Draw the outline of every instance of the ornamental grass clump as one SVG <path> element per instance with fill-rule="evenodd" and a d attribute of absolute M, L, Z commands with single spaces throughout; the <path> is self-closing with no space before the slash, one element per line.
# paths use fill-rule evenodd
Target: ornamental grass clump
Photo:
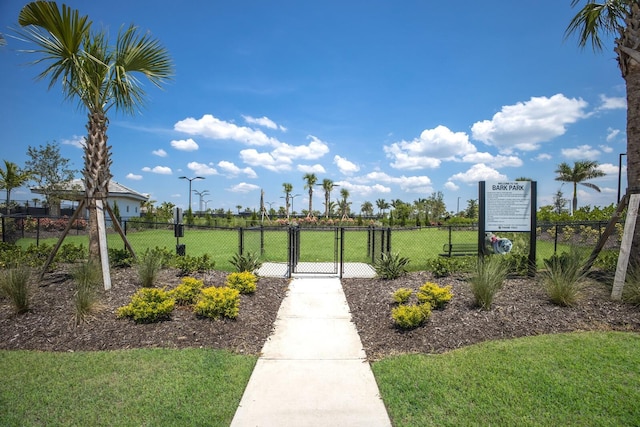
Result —
<path fill-rule="evenodd" d="M 395 325 L 402 329 L 413 329 L 425 323 L 431 315 L 431 306 L 427 303 L 415 305 L 416 304 L 407 305 L 403 304 L 393 308 L 391 312 L 391 315 Z"/>
<path fill-rule="evenodd" d="M 453 294 L 451 291 L 452 287 L 450 285 L 443 287 L 431 282 L 427 282 L 418 289 L 416 296 L 420 304 L 428 303 L 434 309 L 441 309 L 453 298 Z"/>
<path fill-rule="evenodd" d="M 127 305 L 119 308 L 117 314 L 119 318 L 127 317 L 132 319 L 137 323 L 150 323 L 169 319 L 172 312 L 175 306 L 175 302 L 168 292 L 163 289 L 151 288 L 141 288 L 132 297 L 131 302 Z"/>
<path fill-rule="evenodd" d="M 374 266 L 377 276 L 385 280 L 390 280 L 398 278 L 405 275 L 408 272 L 406 267 L 410 260 L 405 257 L 400 257 L 399 253 L 395 253 L 383 252 L 380 258 L 375 262 Z"/>
<path fill-rule="evenodd" d="M 169 292 L 170 296 L 175 300 L 176 304 L 183 306 L 195 304 L 204 286 L 204 282 L 202 280 L 191 277 L 183 277 L 180 284 L 175 288 Z"/>
<path fill-rule="evenodd" d="M 625 283 L 623 290 L 622 297 L 623 301 L 640 307 L 640 264 L 635 264 L 627 269 L 627 273 Z"/>
<path fill-rule="evenodd" d="M 141 256 L 140 256 L 137 262 L 137 267 L 138 277 L 142 286 L 145 287 L 151 287 L 153 286 L 162 267 L 163 261 L 161 254 L 154 250 L 148 250 Z"/>
<path fill-rule="evenodd" d="M 8 298 L 13 306 L 14 310 L 17 314 L 22 314 L 29 311 L 30 293 L 30 285 L 31 269 L 23 265 L 19 265 L 5 270 L 0 271 L 0 294 Z"/>
<path fill-rule="evenodd" d="M 87 317 L 99 308 L 97 288 L 100 284 L 102 279 L 101 271 L 99 265 L 90 260 L 77 265 L 72 269 L 71 274 L 74 281 L 76 290 L 74 294 L 75 321 L 76 325 L 85 322 Z"/>
<path fill-rule="evenodd" d="M 231 273 L 227 276 L 226 281 L 226 285 L 231 288 L 238 290 L 242 294 L 247 294 L 254 293 L 257 288 L 257 276 L 249 271 L 239 272 Z"/>
<path fill-rule="evenodd" d="M 227 287 L 209 287 L 202 290 L 198 301 L 194 307 L 194 313 L 199 316 L 217 319 L 224 317 L 231 319 L 235 319 L 239 315 L 240 297 L 240 291 Z"/>
<path fill-rule="evenodd" d="M 584 258 L 578 251 L 572 248 L 569 252 L 565 252 L 560 255 L 554 254 L 550 259 L 544 259 L 545 269 L 540 272 L 539 276 L 543 286 L 550 300 L 555 304 L 563 306 L 572 306 L 576 304 L 580 297 L 582 289 L 586 283 L 587 279 L 587 273 L 584 269 Z"/>
<path fill-rule="evenodd" d="M 475 305 L 484 310 L 490 310 L 492 303 L 497 292 L 501 289 L 509 271 L 509 265 L 499 256 L 495 255 L 478 259 L 475 272 L 468 279 L 473 296 Z"/>

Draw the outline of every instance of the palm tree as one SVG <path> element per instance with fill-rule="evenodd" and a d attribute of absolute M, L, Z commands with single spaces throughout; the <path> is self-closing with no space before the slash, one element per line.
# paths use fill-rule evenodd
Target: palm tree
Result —
<path fill-rule="evenodd" d="M 16 163 L 4 160 L 5 168 L 4 170 L 0 169 L 0 189 L 6 190 L 6 214 L 10 216 L 10 199 L 12 190 L 20 187 L 28 181 L 30 177 L 30 173 L 27 171 L 21 171 Z"/>
<path fill-rule="evenodd" d="M 626 85 L 627 101 L 627 180 L 630 191 L 636 192 L 640 190 L 640 116 L 638 112 L 640 108 L 640 47 L 637 42 L 640 38 L 640 6 L 637 1 L 625 0 L 609 0 L 598 2 L 589 0 L 571 21 L 566 31 L 566 35 L 578 34 L 578 43 L 580 47 L 584 47 L 590 42 L 595 51 L 601 51 L 603 47 L 601 36 L 608 36 L 613 34 L 615 45 L 613 49 L 617 56 L 617 62 Z M 640 259 L 640 216 L 638 216 L 635 228 L 630 255 L 630 259 Z M 572 0 L 571 5 L 573 8 L 582 2 L 579 0 Z"/>
<path fill-rule="evenodd" d="M 370 201 L 366 201 L 362 203 L 361 208 L 361 213 L 366 216 L 373 216 L 373 205 Z"/>
<path fill-rule="evenodd" d="M 18 20 L 26 39 L 37 46 L 32 52 L 42 55 L 35 63 L 49 63 L 44 71 L 39 74 L 38 79 L 49 78 L 49 89 L 60 84 L 66 99 L 77 101 L 88 113 L 87 136 L 85 141 L 83 175 L 85 183 L 85 202 L 89 211 L 90 222 L 89 233 L 89 252 L 92 259 L 100 257 L 98 218 L 103 216 L 102 210 L 96 208 L 99 199 L 105 207 L 111 175 L 110 148 L 107 144 L 108 111 L 113 108 L 132 115 L 144 102 L 145 94 L 137 74 L 142 74 L 158 87 L 173 74 L 173 65 L 167 51 L 147 33 L 141 34 L 136 26 L 123 27 L 118 34 L 115 45 L 109 44 L 107 30 L 93 31 L 89 16 L 80 16 L 79 12 L 65 5 L 60 10 L 55 2 L 36 1 L 27 4 L 20 12 Z"/>
<path fill-rule="evenodd" d="M 283 190 L 285 194 L 286 214 L 287 219 L 289 219 L 289 215 L 290 201 L 291 193 L 293 189 L 293 185 L 290 183 L 283 183 Z"/>
<path fill-rule="evenodd" d="M 597 191 L 600 192 L 600 188 L 596 185 L 585 181 L 591 179 L 601 177 L 605 175 L 602 171 L 598 169 L 598 163 L 595 161 L 578 161 L 574 163 L 573 169 L 567 162 L 562 162 L 555 171 L 558 175 L 554 180 L 565 182 L 569 182 L 573 183 L 573 191 L 572 214 L 577 210 L 577 184 L 580 184 Z"/>
<path fill-rule="evenodd" d="M 330 202 L 331 192 L 334 188 L 336 186 L 332 180 L 328 179 L 323 179 L 322 186 L 324 191 L 325 199 L 325 218 L 329 218 L 330 211 Z"/>
<path fill-rule="evenodd" d="M 313 193 L 313 188 L 316 184 L 317 180 L 317 176 L 312 173 L 308 173 L 303 176 L 303 179 L 307 182 L 303 188 L 308 189 L 309 199 L 309 206 L 308 210 L 307 217 L 313 217 L 312 203 Z"/>
<path fill-rule="evenodd" d="M 349 205 L 350 207 L 351 202 L 348 202 L 348 198 L 350 195 L 349 191 L 345 188 L 340 189 L 341 198 L 338 202 L 339 212 L 341 216 L 341 220 L 345 221 L 344 220 L 349 218 L 350 210 Z"/>
<path fill-rule="evenodd" d="M 382 217 L 384 217 L 385 210 L 390 208 L 389 202 L 388 204 L 385 199 L 379 199 L 377 200 L 376 201 L 376 205 Z"/>

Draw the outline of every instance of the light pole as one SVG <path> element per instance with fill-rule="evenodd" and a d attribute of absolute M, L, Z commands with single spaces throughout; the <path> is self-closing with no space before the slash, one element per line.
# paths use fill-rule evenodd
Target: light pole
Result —
<path fill-rule="evenodd" d="M 457 199 L 457 209 L 456 214 L 457 216 L 460 212 L 460 207 L 459 209 L 460 203 L 460 196 L 458 196 Z"/>
<path fill-rule="evenodd" d="M 619 156 L 619 161 L 618 180 L 617 203 L 619 204 L 620 203 L 621 185 L 621 176 L 622 160 L 622 156 L 624 156 L 628 154 L 626 153 L 620 153 Z"/>
<path fill-rule="evenodd" d="M 300 196 L 300 194 L 298 194 L 290 196 L 291 200 L 291 213 L 294 214 L 293 202 L 294 198 Z"/>
<path fill-rule="evenodd" d="M 208 203 L 212 201 L 213 200 L 206 200 L 204 201 L 205 211 L 208 211 Z"/>
<path fill-rule="evenodd" d="M 203 202 L 203 196 L 208 195 L 210 194 L 208 190 L 199 191 L 195 190 L 192 191 L 197 194 L 199 197 L 199 211 L 202 212 Z"/>
<path fill-rule="evenodd" d="M 191 207 L 192 181 L 199 179 L 205 179 L 204 177 L 198 176 L 191 178 L 189 178 L 185 176 L 182 176 L 178 178 L 181 179 L 185 179 L 189 181 L 189 186 L 188 211 L 191 212 Z"/>

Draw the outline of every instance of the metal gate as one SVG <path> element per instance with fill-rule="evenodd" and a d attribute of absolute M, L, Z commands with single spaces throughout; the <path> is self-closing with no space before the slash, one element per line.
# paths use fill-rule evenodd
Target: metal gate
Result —
<path fill-rule="evenodd" d="M 339 250 L 341 238 L 340 228 L 333 228 L 329 229 L 319 228 L 305 228 L 303 232 L 299 226 L 289 227 L 288 234 L 289 239 L 288 250 L 288 268 L 290 274 L 324 274 L 335 275 L 339 274 L 340 254 Z"/>

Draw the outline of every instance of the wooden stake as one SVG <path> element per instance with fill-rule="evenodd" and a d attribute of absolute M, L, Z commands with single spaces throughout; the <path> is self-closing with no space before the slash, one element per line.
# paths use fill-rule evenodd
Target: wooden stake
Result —
<path fill-rule="evenodd" d="M 104 286 L 105 290 L 111 290 L 111 280 L 110 275 L 108 253 L 106 232 L 106 228 L 104 218 L 104 211 L 102 199 L 96 199 L 97 221 L 99 240 L 99 244 L 101 263 Z"/>
<path fill-rule="evenodd" d="M 628 207 L 623 236 L 620 249 L 616 271 L 611 296 L 612 300 L 621 300 L 623 288 L 626 278 L 627 269 L 630 255 L 632 242 L 635 229 L 639 206 L 640 206 L 640 194 L 634 193 L 636 194 L 631 194 Z"/>

